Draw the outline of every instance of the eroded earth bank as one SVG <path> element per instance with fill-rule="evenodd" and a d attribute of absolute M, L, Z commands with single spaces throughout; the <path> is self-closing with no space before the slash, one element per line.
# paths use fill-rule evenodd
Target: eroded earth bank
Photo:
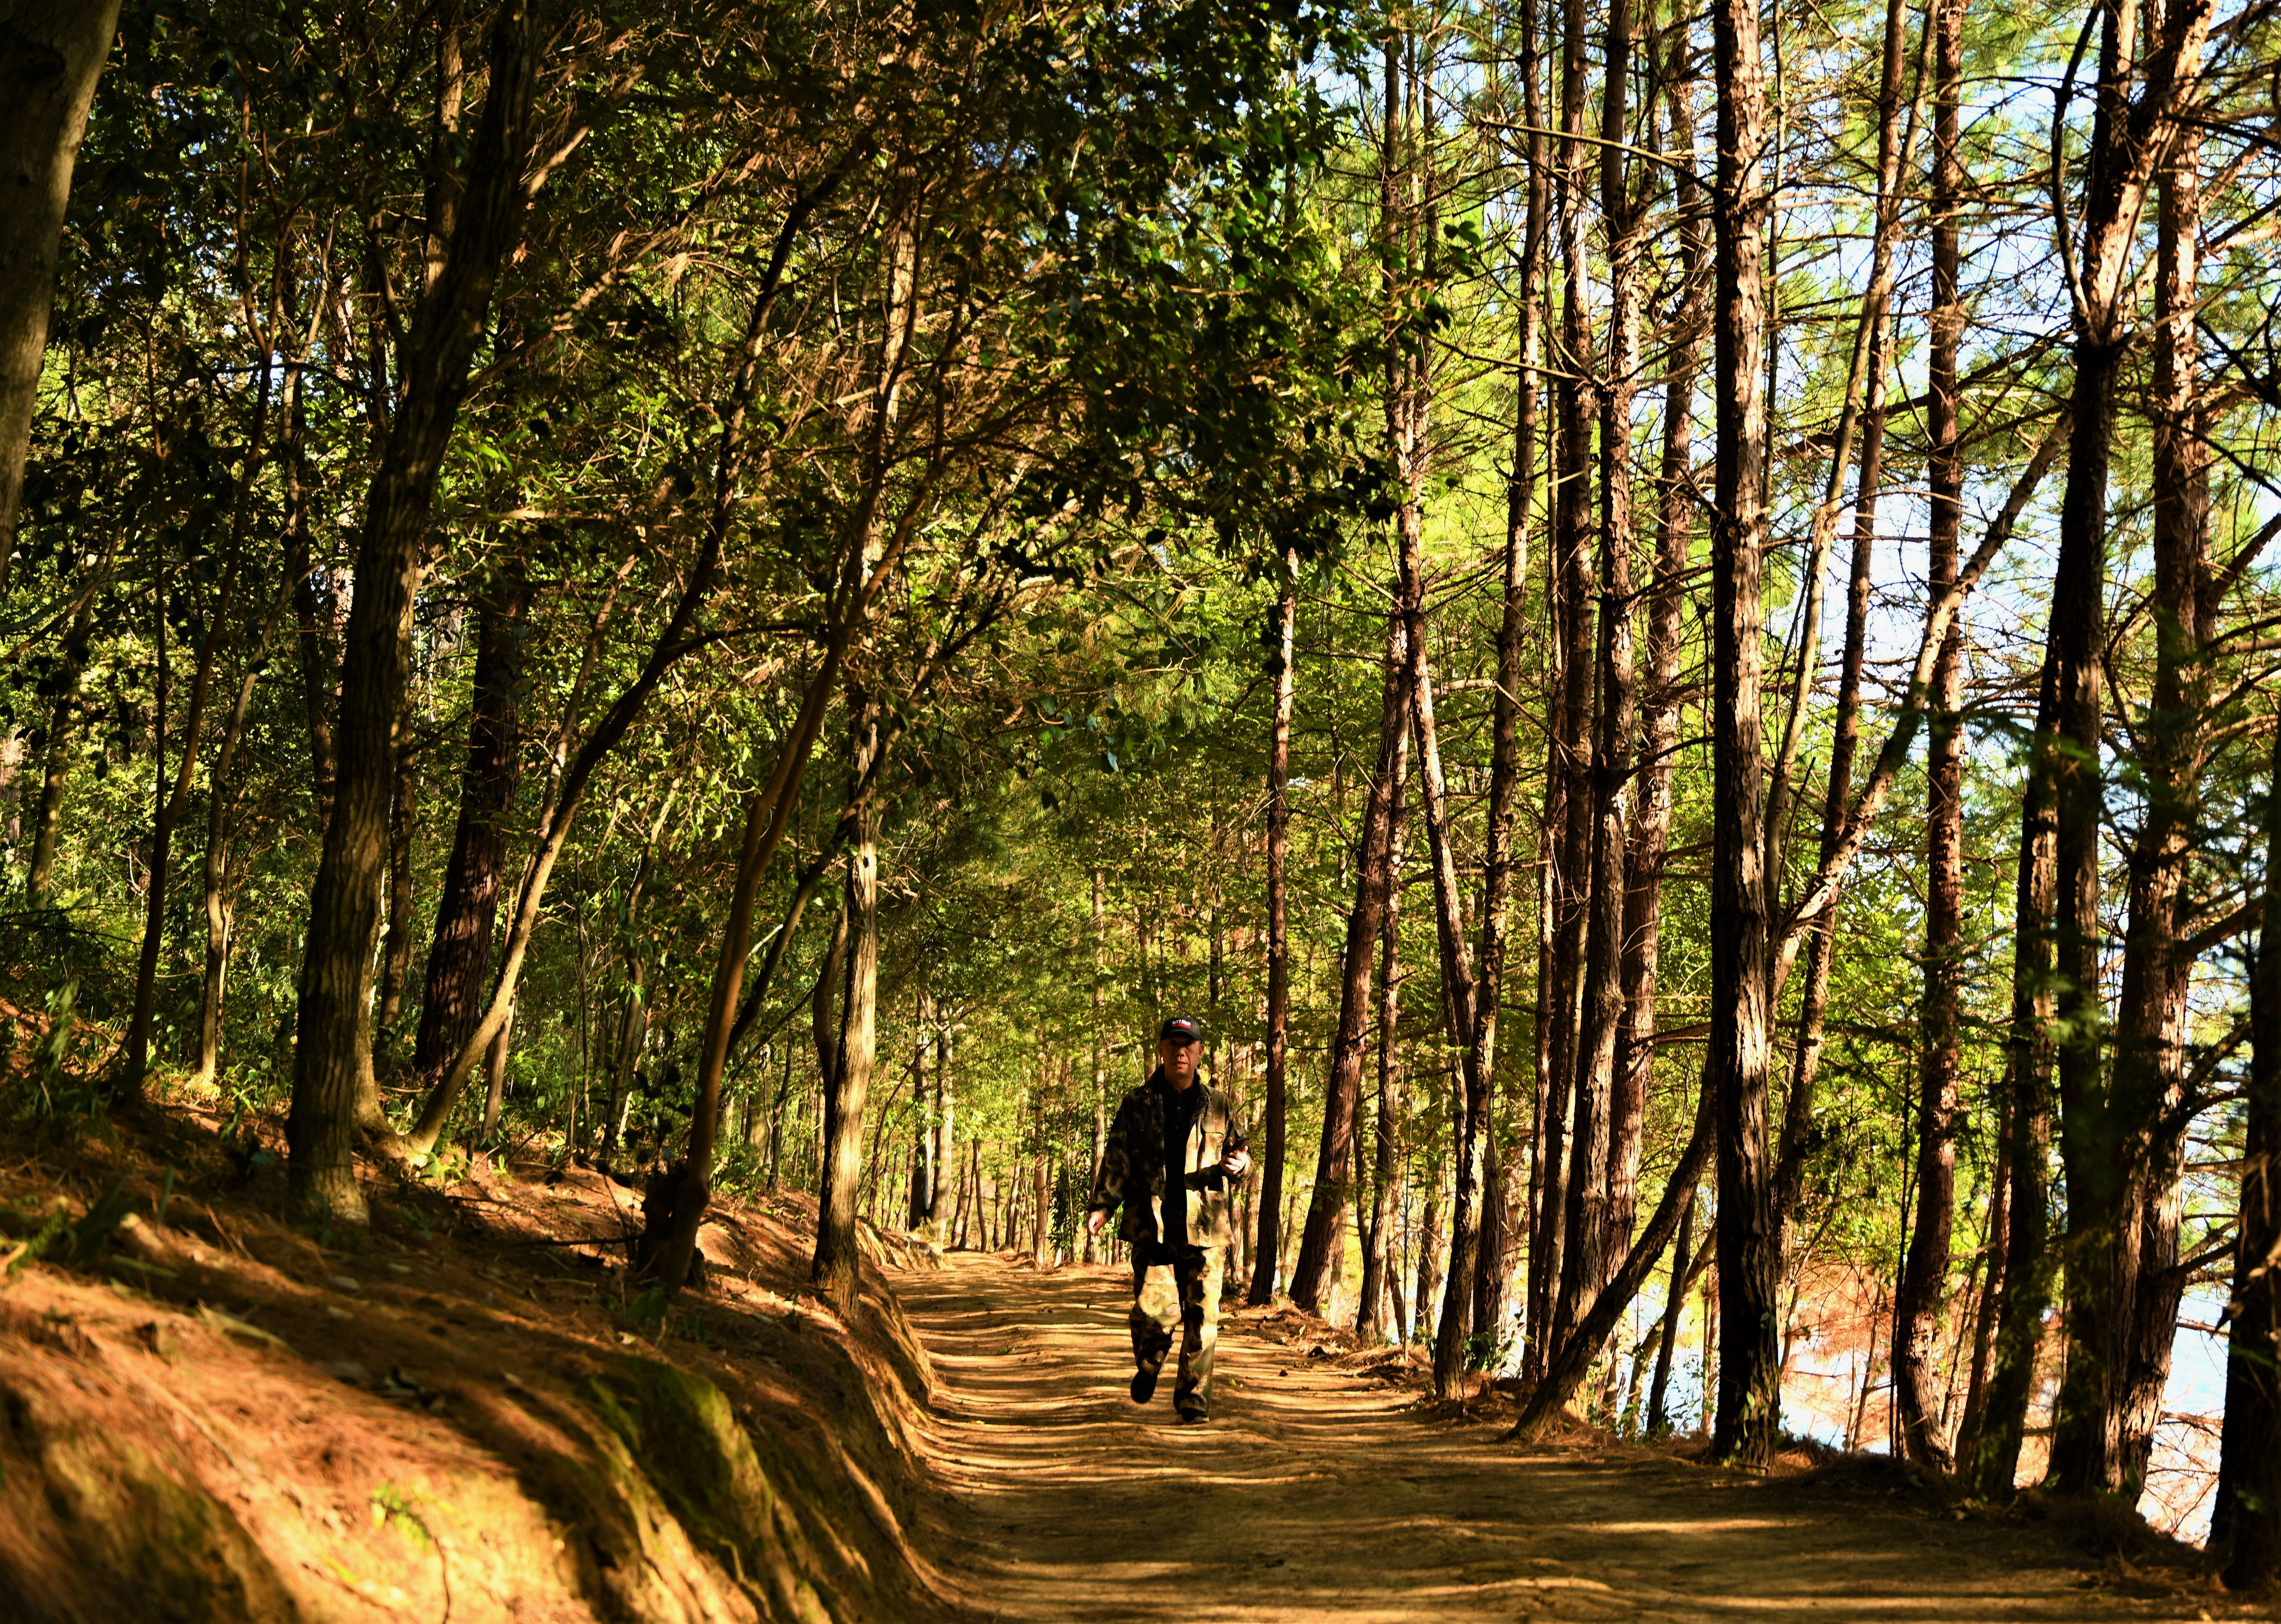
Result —
<path fill-rule="evenodd" d="M 803 1285 L 812 1208 L 798 1199 L 725 1204 L 704 1236 L 710 1285 L 669 1305 L 627 1286 L 620 1259 L 638 1193 L 584 1169 L 504 1168 L 441 1186 L 377 1180 L 374 1227 L 350 1236 L 294 1222 L 251 1138 L 183 1112 L 113 1143 L 16 1148 L 0 1169 L 0 1618 L 33 1624 L 160 1620 L 974 1620 L 1535 1619 L 2185 1620 L 2250 1614 L 2133 1523 L 1955 1504 L 1861 1461 L 1765 1482 L 1728 1476 L 1674 1455 L 1582 1440 L 1535 1454 L 1500 1445 L 1496 1416 L 1435 1411 L 1396 1357 L 1348 1354 L 1295 1314 L 1228 1316 L 1215 1424 L 1190 1430 L 1126 1400 L 1121 1279 L 1107 1267 L 1037 1272 L 1025 1259 L 928 1252 L 895 1235 L 873 1236 L 869 1290 L 853 1316 L 832 1314 Z"/>

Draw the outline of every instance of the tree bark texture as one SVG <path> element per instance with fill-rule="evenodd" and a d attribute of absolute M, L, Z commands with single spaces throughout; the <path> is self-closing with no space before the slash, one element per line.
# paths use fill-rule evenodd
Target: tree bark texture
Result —
<path fill-rule="evenodd" d="M 2129 912 L 2116 1025 L 2111 1105 L 2126 1125 L 2134 1171 L 2124 1221 L 2138 1227 L 2140 1272 L 2123 1335 L 2120 1429 L 2126 1484 L 2143 1483 L 2161 1409 L 2186 1276 L 2179 1266 L 2185 1132 L 2192 1113 L 2187 1071 L 2193 951 L 2185 942 L 2193 908 L 2190 863 L 2205 818 L 2200 787 L 2208 755 L 2208 656 L 2219 607 L 2209 557 L 2210 451 L 2199 369 L 2200 135 L 2192 123 L 2179 125 L 2158 178 L 2158 244 L 2152 394 L 2155 586 L 2150 604 L 2156 648 L 2152 691 L 2138 733 L 2146 808 L 2128 858 Z"/>
<path fill-rule="evenodd" d="M 32 424 L 49 330 L 60 233 L 78 153 L 97 84 L 116 29 L 120 0 L 19 0 L 0 20 L 0 184 L 11 201 L 0 213 L 0 605 L 5 601 Z"/>
<path fill-rule="evenodd" d="M 2218 1489 L 2211 1521 L 2210 1549 L 2223 1562 L 2226 1584 L 2235 1590 L 2249 1590 L 2281 1577 L 2281 895 L 2269 889 L 2262 910 L 2261 939 L 2252 972 L 2252 1056 L 2245 1096 L 2246 1137 L 2238 1212 L 2239 1227 L 2229 1317 L 2226 1391 Z M 2264 816 L 2267 872 L 2281 874 L 2281 731 L 2276 732 Z"/>
<path fill-rule="evenodd" d="M 1945 1473 L 1952 1465 L 1949 1440 L 1943 1435 L 1936 1368 L 1947 1286 L 1953 1216 L 1958 1098 L 1961 1065 L 1960 973 L 1963 918 L 1962 630 L 1960 618 L 1950 621 L 1934 668 L 1927 777 L 1926 933 L 1922 989 L 1914 1222 L 1895 1294 L 1894 1381 L 1902 1454 Z M 1963 476 L 1958 410 L 1958 354 L 1965 317 L 1959 289 L 1959 236 L 1956 220 L 1963 184 L 1959 152 L 1963 8 L 1960 0 L 1936 0 L 1932 18 L 1935 75 L 1931 216 L 1932 297 L 1927 421 L 1929 527 L 1929 591 L 1937 598 L 1957 583 Z"/>
<path fill-rule="evenodd" d="M 2073 428 L 2047 642 L 2058 688 L 2058 728 L 2053 753 L 2056 810 L 2056 1025 L 2061 1152 L 2066 1180 L 2068 1357 L 2053 1447 L 2053 1475 L 2064 1492 L 2122 1491 L 2134 1469 L 2125 1430 L 2130 1342 L 2146 1264 L 2144 1224 L 2160 1104 L 2156 1072 L 2120 1055 L 2112 1098 L 2104 1085 L 2105 1012 L 2100 986 L 2099 862 L 2106 801 L 2099 757 L 2102 742 L 2107 489 L 2130 312 L 2133 230 L 2177 102 L 2193 88 L 2211 13 L 2208 0 L 2182 0 L 2162 15 L 2158 36 L 2132 51 L 2133 17 L 2114 4 L 2101 11 L 2093 125 L 2086 166 L 2075 295 Z"/>
<path fill-rule="evenodd" d="M 2053 1262 L 2046 1250 L 2051 1218 L 2048 1191 L 2053 1041 L 2053 927 L 2056 893 L 2056 821 L 2053 774 L 2042 754 L 2057 729 L 2058 692 L 2054 670 L 2047 660 L 2041 675 L 2037 723 L 2022 812 L 2014 890 L 2013 988 L 2005 1065 L 2007 1137 L 2001 1146 L 2008 1221 L 1993 1367 L 1975 1450 L 1966 1463 L 1975 1492 L 1991 1500 L 2009 1496 L 2014 1486 L 2050 1292 Z"/>
<path fill-rule="evenodd" d="M 1352 1175 L 1353 1135 L 1369 1021 L 1372 969 L 1386 907 L 1390 876 L 1391 814 L 1414 679 L 1403 615 L 1398 611 L 1388 617 L 1379 751 L 1368 793 L 1356 864 L 1354 901 L 1349 911 L 1342 961 L 1340 1009 L 1325 1097 L 1325 1115 L 1315 1178 L 1296 1257 L 1291 1266 L 1289 1289 L 1293 1303 L 1311 1312 L 1325 1311 L 1335 1254 L 1343 1242 L 1343 1222 Z"/>
<path fill-rule="evenodd" d="M 470 148 L 445 264 L 418 301 L 402 354 L 403 396 L 394 409 L 367 496 L 356 556 L 356 589 L 344 638 L 333 811 L 311 895 L 288 1132 L 289 1165 L 297 1192 L 345 1220 L 361 1221 L 366 1204 L 355 1181 L 352 1155 L 359 1080 L 370 1066 L 369 993 L 397 741 L 408 679 L 411 627 L 426 535 L 444 461 L 499 275 L 522 235 L 535 58 L 525 4 L 511 0 L 498 10 L 491 35 L 485 105 Z"/>
<path fill-rule="evenodd" d="M 1891 294 L 1901 198 L 1900 176 L 1913 147 L 1915 122 L 1912 108 L 1907 138 L 1902 135 L 1901 117 L 1908 11 L 1904 0 L 1888 0 L 1881 81 L 1876 232 L 1859 338 L 1867 348 L 1845 623 L 1817 867 L 1827 868 L 1836 853 L 1852 795 L 1852 778 L 1860 745 L 1862 692 L 1886 423 L 1886 397 L 1894 354 Z M 1785 1257 L 1813 1134 L 1815 1094 L 1835 950 L 1834 917 L 1827 911 L 1808 927 L 1806 983 L 1802 989 L 1789 1092 L 1785 1098 L 1774 1199 Z"/>
<path fill-rule="evenodd" d="M 1648 593 L 1646 665 L 1640 682 L 1637 765 L 1627 840 L 1621 976 L 1624 1006 L 1611 1113 L 1627 1146 L 1630 1178 L 1611 1184 L 1607 1226 L 1628 1245 L 1636 1218 L 1637 1142 L 1655 1061 L 1664 882 L 1674 808 L 1674 779 L 1679 738 L 1682 660 L 1696 503 L 1689 476 L 1694 393 L 1709 309 L 1704 276 L 1710 246 L 1699 218 L 1700 192 L 1690 164 L 1682 164 L 1674 200 L 1682 222 L 1679 260 L 1689 290 L 1682 302 L 1666 375 L 1653 575 Z M 1671 150 L 1691 159 L 1694 147 L 1694 89 L 1682 35 L 1675 30 L 1665 71 Z M 1668 1363 L 1672 1343 L 1667 1334 L 1659 1355 L 1659 1369 Z"/>
<path fill-rule="evenodd" d="M 1402 975 L 1399 951 L 1409 731 L 1405 729 L 1398 739 L 1389 820 L 1388 870 L 1389 878 L 1380 941 L 1376 1094 L 1374 1116 L 1372 1203 L 1365 1246 L 1357 1331 L 1366 1345 L 1377 1342 L 1386 1335 L 1383 1311 L 1388 1291 L 1394 1224 L 1400 1177 L 1402 1099 L 1396 1055 Z"/>
<path fill-rule="evenodd" d="M 811 1280 L 842 1312 L 852 1308 L 861 1283 L 861 1253 L 857 1233 L 857 1201 L 862 1175 L 862 1125 L 876 1048 L 878 948 L 878 816 L 875 804 L 868 801 L 848 860 L 847 911 L 851 936 L 835 1061 L 825 1095 L 823 1179 Z M 876 701 L 865 697 L 851 729 L 851 769 L 859 779 L 878 741 L 878 713 Z"/>
<path fill-rule="evenodd" d="M 1707 1087 L 1715 1107 L 1719 1200 L 1717 1237 L 1722 1327 L 1713 1458 L 1761 1472 L 1773 1462 L 1779 1418 L 1776 1255 L 1767 1152 L 1771 969 L 1768 884 L 1763 867 L 1764 770 L 1761 711 L 1763 547 L 1766 541 L 1763 227 L 1767 204 L 1762 180 L 1765 102 L 1757 7 L 1748 0 L 1715 0 L 1713 16 L 1717 95 L 1717 190 L 1713 207 L 1715 248 L 1714 374 L 1719 428 L 1713 522 L 1714 818 L 1710 925 L 1712 975 Z"/>
<path fill-rule="evenodd" d="M 468 731 L 452 845 L 436 910 L 413 1057 L 413 1072 L 424 1099 L 432 1095 L 480 1019 L 493 962 L 493 936 L 504 887 L 507 828 L 520 777 L 526 587 L 520 566 L 510 562 L 497 572 L 476 598 L 477 634 Z M 636 908 L 653 842 L 634 883 Z"/>
<path fill-rule="evenodd" d="M 1453 1114 L 1456 1139 L 1450 1224 L 1450 1250 L 1440 1321 L 1434 1341 L 1434 1375 L 1436 1395 L 1446 1399 L 1462 1395 L 1472 1321 L 1470 1297 L 1478 1267 L 1479 1216 L 1489 1124 L 1489 1079 L 1481 1046 L 1476 988 L 1467 937 L 1435 721 L 1432 670 L 1427 649 L 1420 508 L 1413 500 L 1398 513 L 1411 718 L 1419 770 L 1420 800 L 1432 865 L 1444 1001 L 1460 1093 Z"/>
<path fill-rule="evenodd" d="M 1558 1126 L 1541 1132 L 1545 1165 L 1535 1226 L 1529 1319 L 1547 1354 L 1556 1342 L 1576 1188 L 1593 1175 L 1582 1166 L 1592 1148 L 1574 1140 L 1572 1117 L 1581 1066 L 1580 1010 L 1590 899 L 1593 831 L 1592 761 L 1594 678 L 1592 599 L 1591 326 L 1584 255 L 1587 66 L 1584 7 L 1563 7 L 1560 139 L 1554 190 L 1562 243 L 1555 268 L 1562 282 L 1562 321 L 1556 362 L 1551 556 L 1551 619 L 1557 654 L 1549 723 L 1547 778 L 1557 779 L 1558 816 L 1547 859 L 1553 933 L 1546 985 L 1540 993 L 1540 1019 L 1549 1023 L 1544 1117 Z"/>
<path fill-rule="evenodd" d="M 420 790 L 417 735 L 410 726 L 399 728 L 397 744 L 395 780 L 388 818 L 386 927 L 381 955 L 379 993 L 375 1019 L 375 1070 L 392 1071 L 396 1063 L 397 1025 L 401 1018 L 404 992 L 410 975 L 414 918 L 414 847 Z"/>
<path fill-rule="evenodd" d="M 1629 0 L 1612 0 L 1606 24 L 1599 173 L 1609 265 L 1605 370 L 1597 395 L 1600 432 L 1597 631 L 1595 667 L 1596 707 L 1590 767 L 1586 928 L 1581 1025 L 1575 1067 L 1571 1172 L 1561 1291 L 1554 1319 L 1554 1339 L 1563 1341 L 1609 1279 L 1630 1238 L 1610 1225 L 1610 1203 L 1620 1187 L 1629 1206 L 1635 1184 L 1642 1110 L 1620 1125 L 1615 1117 L 1619 1048 L 1626 1008 L 1621 967 L 1624 943 L 1628 809 L 1635 705 L 1633 641 L 1631 419 L 1640 344 L 1635 286 L 1640 219 L 1630 199 L 1625 148 L 1633 27 Z"/>
<path fill-rule="evenodd" d="M 1248 1295 L 1250 1304 L 1264 1307 L 1272 1301 L 1282 1249 L 1280 1217 L 1287 1157 L 1289 962 L 1287 869 L 1289 821 L 1289 750 L 1295 698 L 1295 661 L 1297 587 L 1295 554 L 1287 551 L 1281 561 L 1282 576 L 1277 609 L 1274 703 L 1269 745 L 1267 824 L 1267 964 L 1264 1100 L 1259 1229 Z M 1095 876 L 1096 931 L 1099 913 L 1099 876 Z"/>

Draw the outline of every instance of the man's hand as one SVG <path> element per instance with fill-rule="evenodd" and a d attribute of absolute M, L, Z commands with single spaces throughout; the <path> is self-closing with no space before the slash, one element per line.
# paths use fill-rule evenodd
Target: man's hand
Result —
<path fill-rule="evenodd" d="M 1086 1221 L 1088 1234 L 1097 1237 L 1104 1226 L 1108 1216 L 1108 1210 L 1096 1208 L 1088 1212 Z"/>
<path fill-rule="evenodd" d="M 1233 1179 L 1244 1177 L 1252 1163 L 1248 1150 L 1239 1148 L 1228 1151 L 1223 1157 L 1219 1164 L 1221 1171 Z"/>

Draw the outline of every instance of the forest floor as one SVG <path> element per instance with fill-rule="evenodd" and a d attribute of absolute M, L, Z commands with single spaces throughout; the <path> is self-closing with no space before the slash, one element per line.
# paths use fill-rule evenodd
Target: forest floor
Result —
<path fill-rule="evenodd" d="M 942 1271 L 899 1274 L 894 1286 L 928 1349 L 936 1381 L 932 1446 L 949 1579 L 982 1617 L 1011 1621 L 1497 1620 L 2138 1620 L 2267 1616 L 2177 1562 L 2188 1554 L 2126 1518 L 2103 1521 L 2030 1504 L 2009 1513 L 1947 1501 L 1880 1461 L 1857 1458 L 1765 1480 L 1708 1469 L 1670 1451 L 1593 1442 L 1524 1451 L 1498 1442 L 1509 1419 L 1438 1409 L 1386 1358 L 1340 1354 L 1291 1312 L 1223 1316 L 1212 1424 L 1176 1426 L 1167 1378 L 1146 1409 L 1128 1402 L 1127 1275 L 1120 1269 L 1078 1266 L 1043 1275 L 1000 1257 L 953 1254 Z"/>

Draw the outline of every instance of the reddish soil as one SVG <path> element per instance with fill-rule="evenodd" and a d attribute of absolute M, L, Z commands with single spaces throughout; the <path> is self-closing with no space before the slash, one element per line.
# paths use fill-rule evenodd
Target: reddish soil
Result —
<path fill-rule="evenodd" d="M 19 1264 L 0 1275 L 0 1620 L 113 1624 L 119 1620 L 866 1620 L 942 1611 L 924 1555 L 908 1537 L 920 1496 L 913 1470 L 929 1373 L 891 1295 L 874 1289 L 848 1324 L 804 1290 L 812 1209 L 799 1201 L 723 1208 L 702 1237 L 714 1288 L 682 1295 L 662 1319 L 626 1288 L 616 1241 L 638 1197 L 586 1171 L 461 1179 L 445 1190 L 375 1178 L 374 1227 L 344 1236 L 287 1223 L 274 1170 L 244 1176 L 195 1113 L 151 1112 L 126 1141 L 19 1149 L 0 1164 L 0 1231 L 22 1238 L 50 1212 L 81 1213 L 124 1172 L 134 1214 L 95 1258 Z"/>
<path fill-rule="evenodd" d="M 950 1494 L 947 1555 L 965 1600 L 1001 1621 L 1484 1620 L 2177 1620 L 2263 1615 L 2195 1575 L 2188 1552 L 2120 1518 L 2110 1527 L 2028 1507 L 2010 1513 L 1952 1504 L 1865 1458 L 1761 1481 L 1705 1468 L 1667 1451 L 1589 1442 L 1527 1452 L 1499 1442 L 1503 1419 L 1440 1414 L 1385 1361 L 1333 1352 L 1341 1338 L 1294 1337 L 1304 1322 L 1238 1312 L 1223 1320 L 1213 1423 L 1178 1427 L 1164 1396 L 1142 1410 L 1129 1403 L 1123 1272 L 1078 1267 L 1046 1275 L 996 1259 L 953 1255 L 945 1270 L 896 1280 L 939 1378 L 933 1465 Z"/>

